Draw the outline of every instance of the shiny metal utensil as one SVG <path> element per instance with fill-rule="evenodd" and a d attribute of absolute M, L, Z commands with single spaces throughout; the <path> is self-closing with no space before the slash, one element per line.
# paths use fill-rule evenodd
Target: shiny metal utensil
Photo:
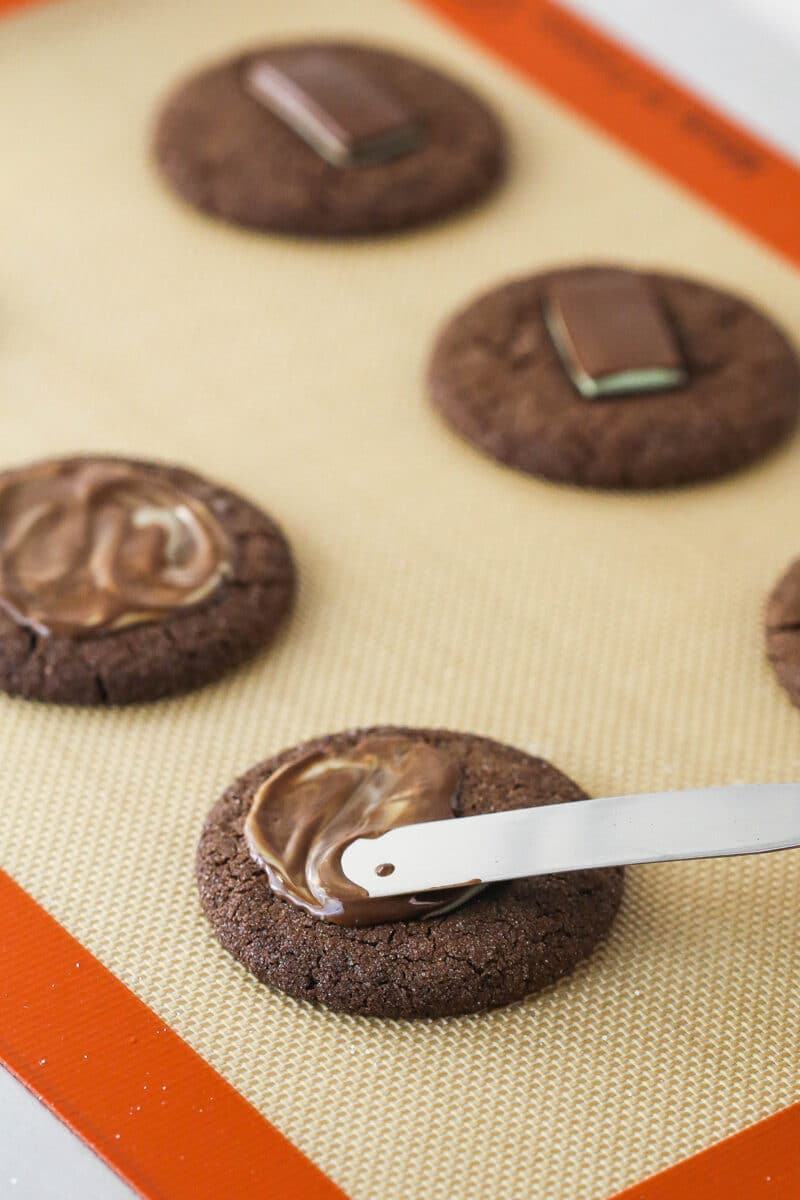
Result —
<path fill-rule="evenodd" d="M 398 827 L 375 839 L 357 839 L 344 850 L 341 866 L 349 879 L 376 897 L 598 867 L 761 853 L 800 846 L 800 783 L 736 785 L 660 793 L 620 796 Z"/>

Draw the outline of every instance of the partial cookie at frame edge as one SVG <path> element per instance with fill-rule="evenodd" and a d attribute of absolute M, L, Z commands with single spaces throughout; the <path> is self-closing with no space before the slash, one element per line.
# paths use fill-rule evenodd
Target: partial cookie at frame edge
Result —
<path fill-rule="evenodd" d="M 447 322 L 435 342 L 428 369 L 429 399 L 451 428 L 482 452 L 517 470 L 554 481 L 593 487 L 625 489 L 660 488 L 713 479 L 751 463 L 781 443 L 795 427 L 800 406 L 800 364 L 796 351 L 773 321 L 744 300 L 709 285 L 680 276 L 642 270 L 676 331 L 689 369 L 689 384 L 670 391 L 593 399 L 581 397 L 565 372 L 544 320 L 543 303 L 549 283 L 564 275 L 588 275 L 615 264 L 557 268 L 506 283 L 476 298 Z"/>
<path fill-rule="evenodd" d="M 210 811 L 199 841 L 196 864 L 201 904 L 216 937 L 256 978 L 296 998 L 355 1015 L 403 1018 L 448 1016 L 476 1012 L 513 1003 L 569 974 L 607 935 L 621 900 L 624 874 L 622 868 L 582 871 L 494 885 L 453 912 L 429 920 L 402 921 L 360 928 L 339 926 L 312 917 L 272 893 L 265 873 L 250 857 L 242 828 L 257 788 L 274 770 L 314 750 L 346 751 L 367 735 L 387 733 L 418 738 L 454 757 L 463 771 L 458 810 L 463 815 L 584 799 L 581 789 L 550 764 L 493 740 L 441 730 L 377 727 L 321 737 L 284 751 L 256 766 L 235 781 Z"/>
<path fill-rule="evenodd" d="M 764 621 L 767 656 L 780 683 L 795 706 L 800 707 L 800 558 L 793 561 L 774 586 L 767 599 Z"/>

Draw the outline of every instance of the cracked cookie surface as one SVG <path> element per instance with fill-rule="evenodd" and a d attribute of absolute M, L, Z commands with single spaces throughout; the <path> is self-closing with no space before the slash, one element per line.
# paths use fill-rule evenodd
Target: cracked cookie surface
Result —
<path fill-rule="evenodd" d="M 447 1016 L 475 1012 L 512 1003 L 568 974 L 605 937 L 620 904 L 624 870 L 615 868 L 568 873 L 492 885 L 456 910 L 432 919 L 394 922 L 362 928 L 341 926 L 315 918 L 271 892 L 266 874 L 249 855 L 242 829 L 254 795 L 264 780 L 280 767 L 316 749 L 344 753 L 372 734 L 399 734 L 424 741 L 452 758 L 462 774 L 456 809 L 459 817 L 585 799 L 580 788 L 548 763 L 490 739 L 440 730 L 379 728 L 345 731 L 302 744 L 261 763 L 234 782 L 211 810 L 200 838 L 196 862 L 201 904 L 219 942 L 255 976 L 294 997 L 350 1014 L 399 1018 Z"/>
<path fill-rule="evenodd" d="M 354 43 L 302 43 L 304 50 L 333 50 L 347 65 L 385 83 L 423 126 L 426 140 L 419 150 L 376 165 L 342 169 L 329 164 L 244 89 L 243 78 L 249 64 L 273 47 L 263 46 L 202 70 L 178 86 L 163 106 L 155 131 L 154 154 L 161 171 L 175 191 L 199 210 L 246 227 L 297 235 L 351 237 L 387 233 L 436 220 L 481 201 L 499 182 L 505 172 L 505 139 L 499 123 L 485 104 L 466 88 L 437 71 L 405 56 Z"/>
<path fill-rule="evenodd" d="M 230 571 L 206 598 L 157 620 L 73 636 L 39 633 L 0 608 L 0 689 L 14 696 L 74 705 L 120 705 L 155 700 L 191 690 L 215 679 L 256 653 L 270 640 L 290 606 L 294 591 L 294 569 L 289 548 L 281 530 L 267 515 L 236 494 L 182 468 L 159 463 L 99 456 L 52 460 L 65 466 L 93 463 L 130 465 L 154 480 L 176 488 L 207 507 L 226 535 L 231 549 Z M 2 482 L 12 471 L 0 475 Z"/>
<path fill-rule="evenodd" d="M 740 298 L 683 277 L 645 272 L 678 338 L 689 373 L 688 383 L 674 390 L 586 400 L 576 390 L 562 366 L 543 317 L 543 301 L 550 283 L 562 276 L 590 274 L 609 267 L 585 266 L 546 272 L 506 284 L 478 298 L 449 321 L 436 342 L 428 371 L 431 402 L 458 433 L 493 458 L 524 472 L 567 483 L 606 488 L 653 488 L 683 484 L 724 475 L 762 456 L 788 435 L 796 423 L 800 398 L 800 366 L 796 352 L 774 322 Z"/>

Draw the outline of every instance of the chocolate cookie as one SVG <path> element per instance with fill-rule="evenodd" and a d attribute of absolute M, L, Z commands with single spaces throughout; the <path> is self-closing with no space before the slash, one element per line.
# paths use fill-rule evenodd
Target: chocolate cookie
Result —
<path fill-rule="evenodd" d="M 437 340 L 428 372 L 431 401 L 455 430 L 487 454 L 515 468 L 556 481 L 606 488 L 657 488 L 720 476 L 760 457 L 786 437 L 795 425 L 800 397 L 800 365 L 794 349 L 772 322 L 745 301 L 702 283 L 671 275 L 632 272 L 613 267 L 587 266 L 546 272 L 503 285 L 479 298 L 450 320 Z"/>
<path fill-rule="evenodd" d="M 256 976 L 295 997 L 353 1014 L 405 1018 L 462 1014 L 508 1004 L 542 988 L 571 971 L 606 935 L 620 903 L 623 885 L 622 868 L 582 871 L 492 885 L 474 895 L 449 895 L 448 902 L 459 906 L 439 914 L 408 920 L 409 898 L 373 901 L 346 898 L 332 907 L 321 902 L 335 894 L 341 901 L 334 847 L 341 849 L 342 821 L 354 836 L 387 828 L 388 824 L 441 818 L 444 798 L 458 816 L 581 800 L 585 793 L 548 763 L 488 739 L 444 731 L 379 728 L 344 732 L 311 741 L 270 758 L 238 779 L 212 808 L 198 844 L 197 873 L 202 906 L 221 944 Z M 363 905 L 388 903 L 401 907 L 365 916 Z M 294 813 L 293 828 L 283 817 Z"/>
<path fill-rule="evenodd" d="M 478 202 L 499 182 L 505 163 L 504 137 L 495 117 L 472 93 L 432 68 L 400 55 L 361 45 L 333 42 L 312 42 L 256 48 L 199 72 L 176 89 L 161 112 L 155 135 L 155 158 L 170 183 L 186 200 L 206 212 L 244 226 L 292 234 L 336 237 L 384 233 L 428 222 Z"/>
<path fill-rule="evenodd" d="M 794 561 L 780 579 L 768 598 L 765 621 L 767 654 L 780 682 L 787 692 L 794 704 L 800 707 L 800 559 Z"/>
<path fill-rule="evenodd" d="M 252 655 L 269 640 L 293 599 L 294 573 L 288 545 L 272 519 L 235 494 L 178 467 L 111 457 L 77 457 L 38 463 L 0 473 L 0 689 L 13 695 L 67 704 L 118 705 L 160 698 L 201 686 Z"/>

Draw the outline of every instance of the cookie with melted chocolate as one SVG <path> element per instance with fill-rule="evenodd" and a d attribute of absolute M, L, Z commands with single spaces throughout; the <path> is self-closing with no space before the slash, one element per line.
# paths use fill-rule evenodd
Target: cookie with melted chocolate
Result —
<path fill-rule="evenodd" d="M 259 979 L 295 997 L 351 1014 L 388 1017 L 436 1017 L 480 1011 L 517 1001 L 568 974 L 606 935 L 618 908 L 623 888 L 622 868 L 583 871 L 509 882 L 442 898 L 439 893 L 381 901 L 356 895 L 339 870 L 342 850 L 353 837 L 379 833 L 396 825 L 585 799 L 580 788 L 548 763 L 490 739 L 446 731 L 383 727 L 335 734 L 289 749 L 256 766 L 232 784 L 208 815 L 197 852 L 197 875 L 202 906 L 220 943 Z"/>
<path fill-rule="evenodd" d="M 648 489 L 679 485 L 722 476 L 763 456 L 792 433 L 800 408 L 800 365 L 797 352 L 774 322 L 746 300 L 690 278 L 605 265 L 554 269 L 507 283 L 479 297 L 448 321 L 436 342 L 429 366 L 429 393 L 433 405 L 456 432 L 487 455 L 521 471 L 555 481 L 601 488 Z"/>
<path fill-rule="evenodd" d="M 430 222 L 478 203 L 496 187 L 505 172 L 505 139 L 497 119 L 476 95 L 444 74 L 416 60 L 370 46 L 346 42 L 316 41 L 262 46 L 201 70 L 177 87 L 165 103 L 155 130 L 154 155 L 160 170 L 173 189 L 196 208 L 239 225 L 279 233 L 338 238 L 387 233 Z"/>
<path fill-rule="evenodd" d="M 119 705 L 160 698 L 193 689 L 223 674 L 267 643 L 291 603 L 295 575 L 287 543 L 274 521 L 239 496 L 188 471 L 168 465 L 100 456 L 50 460 L 0 472 L 0 689 L 13 695 L 67 704 Z"/>

